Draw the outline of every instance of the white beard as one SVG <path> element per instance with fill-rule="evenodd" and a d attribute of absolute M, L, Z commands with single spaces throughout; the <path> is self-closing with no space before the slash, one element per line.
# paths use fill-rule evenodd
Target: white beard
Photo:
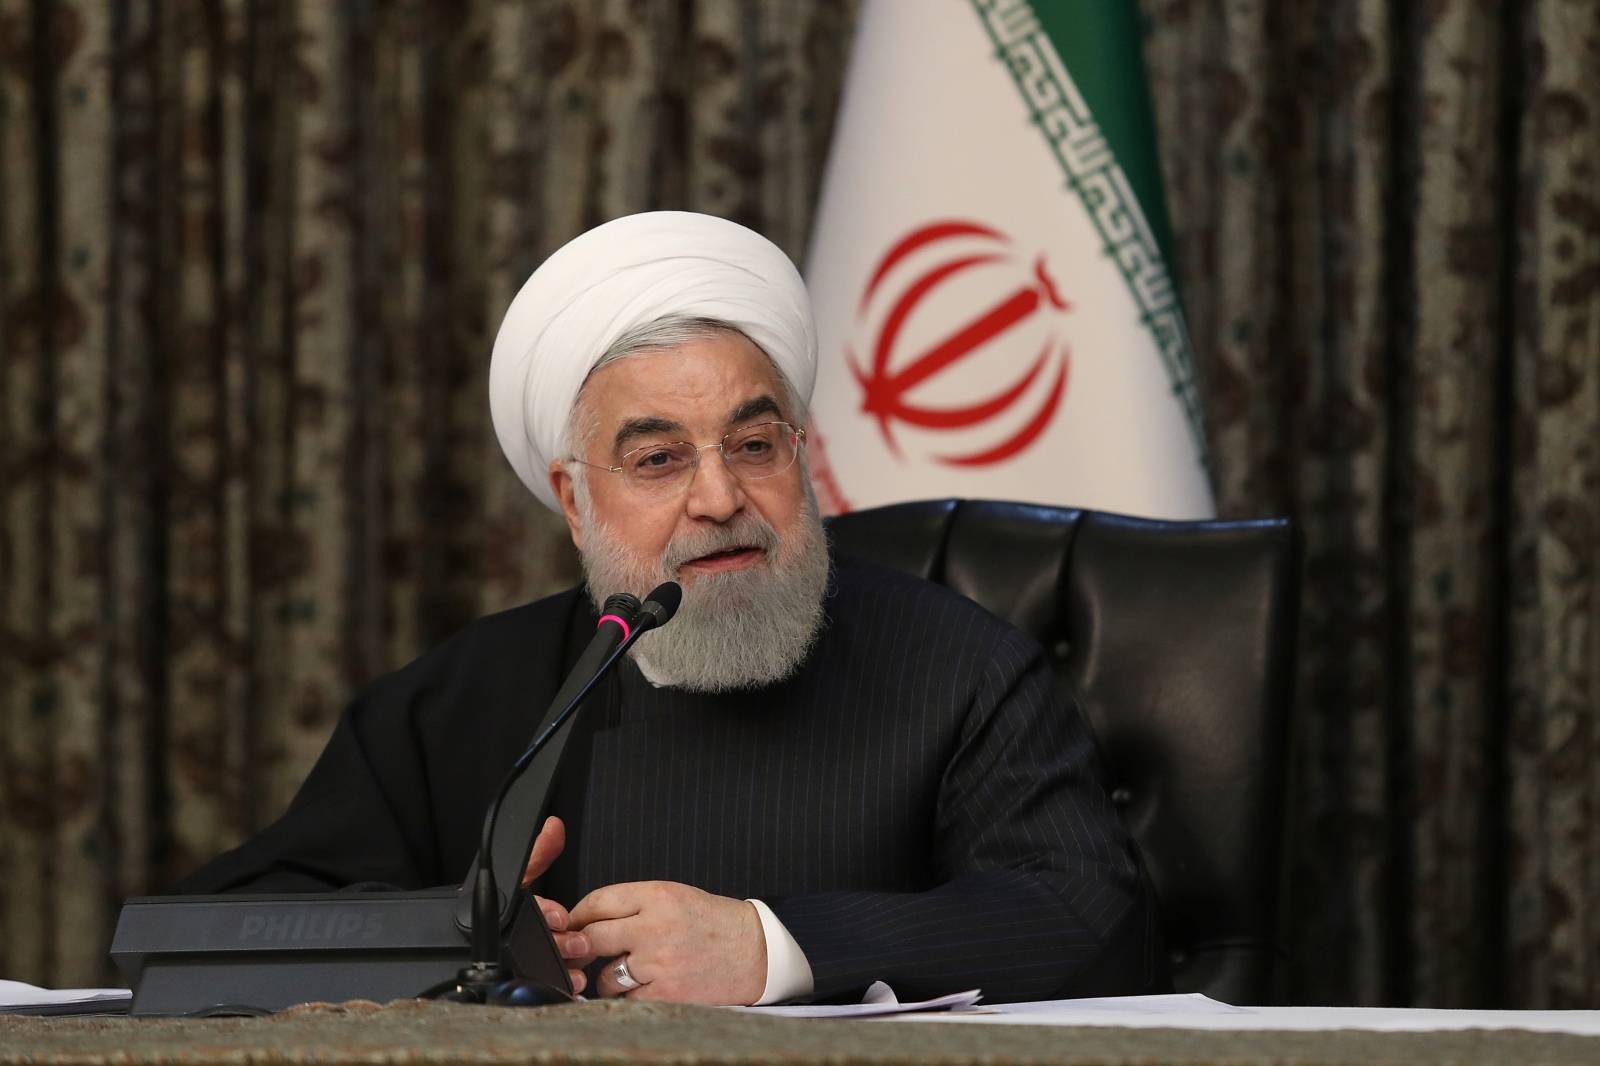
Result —
<path fill-rule="evenodd" d="M 794 534 L 785 541 L 765 519 L 747 510 L 729 522 L 673 539 L 658 560 L 639 559 L 593 511 L 587 492 L 578 494 L 585 546 L 580 554 L 590 596 L 597 608 L 613 593 L 627 592 L 642 596 L 662 582 L 676 579 L 681 564 L 711 553 L 747 544 L 762 549 L 767 565 L 701 575 L 684 587 L 683 602 L 670 624 L 642 636 L 631 651 L 648 678 L 658 683 L 704 693 L 757 688 L 789 678 L 809 652 L 823 623 L 823 600 L 829 573 L 827 543 L 813 491 L 806 484 L 806 503 Z"/>

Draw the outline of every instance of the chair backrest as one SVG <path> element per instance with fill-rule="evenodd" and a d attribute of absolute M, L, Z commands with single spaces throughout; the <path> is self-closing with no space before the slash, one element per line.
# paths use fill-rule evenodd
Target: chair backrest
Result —
<path fill-rule="evenodd" d="M 1137 844 L 1160 905 L 1176 986 L 1232 1003 L 1265 1003 L 1271 1000 L 1286 777 L 1285 766 L 1296 619 L 1297 541 L 1287 521 L 1154 521 L 1081 510 L 985 501 L 938 500 L 902 504 L 840 515 L 827 523 L 837 550 L 942 583 L 1038 639 L 1052 660 L 1061 685 L 1075 694 L 1097 738 L 1113 799 Z"/>

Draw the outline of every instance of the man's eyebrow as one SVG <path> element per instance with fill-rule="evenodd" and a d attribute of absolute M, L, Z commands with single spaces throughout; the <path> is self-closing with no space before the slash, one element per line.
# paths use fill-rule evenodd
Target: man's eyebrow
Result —
<path fill-rule="evenodd" d="M 629 418 L 622 422 L 614 436 L 614 446 L 619 453 L 625 449 L 625 445 L 642 436 L 681 435 L 686 432 L 682 424 L 657 416 Z M 741 403 L 727 419 L 729 425 L 736 425 L 764 415 L 782 418 L 782 412 L 775 398 L 769 395 L 762 395 Z"/>
<path fill-rule="evenodd" d="M 745 422 L 762 415 L 768 415 L 782 419 L 782 412 L 777 402 L 771 395 L 763 395 L 743 402 L 732 412 L 727 421 L 730 426 Z"/>
<path fill-rule="evenodd" d="M 676 422 L 658 417 L 643 417 L 624 420 L 619 427 L 614 438 L 614 446 L 619 453 L 625 444 L 634 439 L 642 436 L 666 434 L 682 434 L 683 426 Z"/>

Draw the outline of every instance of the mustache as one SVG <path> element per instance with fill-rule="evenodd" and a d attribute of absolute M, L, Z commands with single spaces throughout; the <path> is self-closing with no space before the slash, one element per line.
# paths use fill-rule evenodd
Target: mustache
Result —
<path fill-rule="evenodd" d="M 686 533 L 670 542 L 661 558 L 663 571 L 669 575 L 676 572 L 683 564 L 704 556 L 737 548 L 755 548 L 761 550 L 769 562 L 773 560 L 779 546 L 779 538 L 775 529 L 763 518 L 748 513 L 726 525 Z"/>

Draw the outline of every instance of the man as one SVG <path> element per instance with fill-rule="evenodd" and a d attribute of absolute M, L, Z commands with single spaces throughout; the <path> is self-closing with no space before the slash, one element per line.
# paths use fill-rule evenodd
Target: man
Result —
<path fill-rule="evenodd" d="M 830 556 L 805 469 L 803 427 L 817 356 L 805 287 L 784 254 L 750 230 L 711 216 L 661 212 L 615 219 L 552 255 L 516 296 L 497 339 L 490 375 L 491 409 L 501 445 L 523 484 L 564 516 L 583 562 L 586 586 L 481 621 L 357 697 L 285 818 L 189 880 L 188 891 L 318 889 L 365 880 L 415 887 L 460 880 L 472 859 L 481 811 L 595 624 L 595 606 L 618 590 L 640 594 L 669 578 L 683 585 L 683 605 L 670 625 L 646 635 L 585 706 L 527 872 L 576 982 L 600 994 L 729 1004 L 854 995 L 876 978 L 912 997 L 980 986 L 991 1001 L 1164 990 L 1166 982 L 1152 916 L 1127 839 L 1095 775 L 1093 744 L 1075 708 L 1059 705 L 1040 648 L 963 597 L 911 578 Z"/>

